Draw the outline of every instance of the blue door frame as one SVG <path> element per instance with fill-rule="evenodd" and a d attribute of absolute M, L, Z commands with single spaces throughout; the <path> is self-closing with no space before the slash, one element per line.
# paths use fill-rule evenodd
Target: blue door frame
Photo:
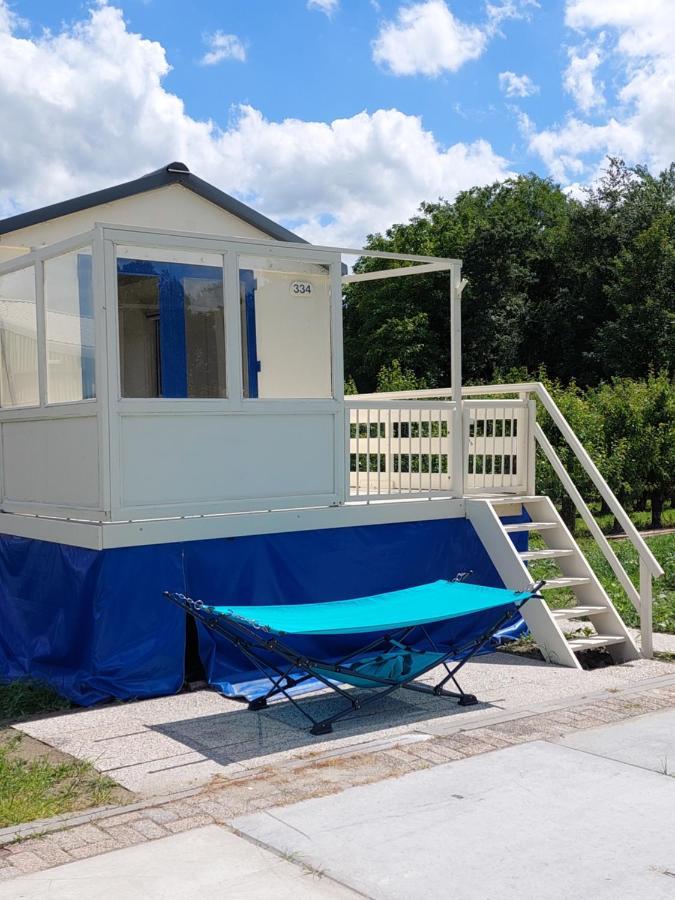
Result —
<path fill-rule="evenodd" d="M 257 353 L 256 317 L 255 302 L 256 281 L 253 270 L 240 270 L 240 290 L 243 296 L 246 332 L 246 360 L 248 383 L 248 398 L 257 398 L 259 394 L 258 374 L 261 368 Z"/>
<path fill-rule="evenodd" d="M 160 361 L 159 359 L 160 396 L 167 398 L 186 398 L 188 394 L 187 355 L 185 323 L 185 296 L 184 283 L 187 278 L 222 282 L 222 269 L 218 267 L 140 260 L 119 259 L 117 265 L 118 275 L 146 276 L 158 279 Z"/>
<path fill-rule="evenodd" d="M 129 259 L 119 259 L 117 265 L 118 275 L 146 276 L 158 278 L 160 346 L 160 396 L 168 398 L 184 398 L 188 396 L 185 321 L 185 298 L 184 283 L 187 278 L 222 282 L 222 269 L 219 267 Z M 258 376 L 260 365 L 257 354 L 255 299 L 256 282 L 252 270 L 240 270 L 240 282 L 245 309 L 248 392 L 250 398 L 258 398 Z"/>

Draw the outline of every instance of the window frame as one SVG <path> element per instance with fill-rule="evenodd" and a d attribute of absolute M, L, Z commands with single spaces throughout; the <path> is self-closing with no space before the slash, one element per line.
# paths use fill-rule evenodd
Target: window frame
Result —
<path fill-rule="evenodd" d="M 37 326 L 38 372 L 39 402 L 30 406 L 0 407 L 1 420 L 57 418 L 64 416 L 96 415 L 100 405 L 99 386 L 105 374 L 106 364 L 101 330 L 102 318 L 97 297 L 97 279 L 102 280 L 101 256 L 97 251 L 97 230 L 93 229 L 42 247 L 34 248 L 0 265 L 0 275 L 8 274 L 34 266 Z M 49 260 L 79 250 L 89 250 L 92 256 L 92 288 L 94 319 L 94 340 L 96 397 L 88 399 L 49 402 L 47 390 L 47 357 L 44 284 L 44 264 Z"/>
<path fill-rule="evenodd" d="M 246 238 L 226 238 L 161 230 L 156 231 L 135 226 L 97 225 L 100 230 L 104 251 L 106 325 L 111 412 L 136 415 L 183 413 L 187 415 L 222 412 L 235 412 L 243 414 L 337 412 L 343 398 L 341 257 L 339 252 L 278 242 Z M 202 252 L 222 255 L 223 267 L 225 346 L 226 398 L 124 398 L 121 393 L 121 385 L 117 277 L 117 249 L 119 245 L 138 248 L 147 252 L 153 249 L 173 251 Z M 285 398 L 281 399 L 244 398 L 242 370 L 243 361 L 239 290 L 239 256 L 249 259 L 271 257 L 328 265 L 330 292 L 330 351 L 332 398 Z"/>

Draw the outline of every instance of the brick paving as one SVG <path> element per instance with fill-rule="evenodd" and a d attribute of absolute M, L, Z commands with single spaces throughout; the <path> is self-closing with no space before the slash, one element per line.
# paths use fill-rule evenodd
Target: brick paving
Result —
<path fill-rule="evenodd" d="M 581 729 L 596 727 L 675 706 L 675 686 L 653 688 L 620 696 L 613 696 L 563 709 L 516 717 L 492 724 L 479 724 L 451 734 L 431 737 L 374 751 L 358 751 L 296 760 L 226 779 L 216 778 L 212 784 L 188 797 L 149 804 L 141 809 L 93 813 L 91 821 L 0 846 L 0 881 L 210 824 L 225 824 L 236 817 L 263 809 L 292 803 L 460 759 L 536 740 L 554 740 Z"/>

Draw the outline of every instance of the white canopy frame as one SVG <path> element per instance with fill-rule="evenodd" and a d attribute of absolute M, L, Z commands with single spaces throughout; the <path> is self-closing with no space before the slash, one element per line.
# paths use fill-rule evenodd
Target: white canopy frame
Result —
<path fill-rule="evenodd" d="M 372 250 L 356 250 L 348 248 L 339 248 L 340 255 L 376 258 L 410 263 L 410 265 L 393 268 L 346 275 L 342 276 L 342 285 L 403 277 L 415 276 L 445 271 L 449 272 L 450 278 L 449 292 L 450 314 L 450 350 L 451 398 L 455 404 L 456 415 L 452 435 L 452 470 L 454 474 L 454 490 L 457 496 L 464 496 L 464 466 L 463 457 L 464 451 L 462 381 L 462 350 L 461 297 L 467 282 L 461 275 L 461 260 L 420 255 L 394 253 Z"/>

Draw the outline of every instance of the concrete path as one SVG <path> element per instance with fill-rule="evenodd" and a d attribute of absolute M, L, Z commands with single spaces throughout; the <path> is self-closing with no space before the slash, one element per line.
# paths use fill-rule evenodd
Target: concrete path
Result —
<path fill-rule="evenodd" d="M 333 797 L 312 800 L 239 818 L 234 827 L 280 852 L 293 854 L 375 900 L 431 900 L 451 897 L 455 900 L 481 900 L 493 896 L 505 900 L 562 900 L 576 895 L 605 900 L 671 900 L 675 895 L 675 778 L 665 775 L 657 760 L 668 751 L 675 764 L 675 712 L 670 710 L 568 736 L 557 742 L 537 741 L 415 772 L 395 780 L 353 788 Z"/>
<path fill-rule="evenodd" d="M 351 900 L 359 895 L 290 860 L 286 860 L 232 833 L 221 826 L 212 825 L 151 843 L 124 849 L 50 869 L 46 872 L 29 875 L 0 887 L 0 900 L 224 900 L 341 900 Z"/>

